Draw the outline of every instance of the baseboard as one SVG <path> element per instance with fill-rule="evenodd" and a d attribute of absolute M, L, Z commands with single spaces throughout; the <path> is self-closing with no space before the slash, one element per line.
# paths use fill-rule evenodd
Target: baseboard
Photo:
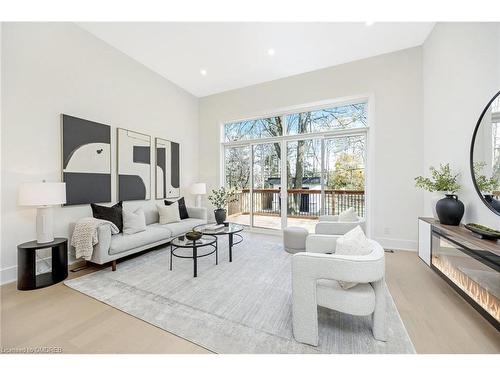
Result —
<path fill-rule="evenodd" d="M 385 249 L 397 250 L 412 251 L 416 252 L 418 248 L 418 242 L 415 240 L 395 239 L 391 238 L 377 237 L 373 238 L 382 245 Z"/>
<path fill-rule="evenodd" d="M 279 229 L 271 229 L 252 227 L 254 228 L 246 227 L 245 226 L 245 231 L 253 233 L 264 234 L 272 235 L 274 236 L 278 236 L 282 237 L 282 235 L 283 231 Z"/>
<path fill-rule="evenodd" d="M 8 267 L 1 270 L 0 271 L 0 285 L 9 284 L 7 283 L 15 282 L 17 279 L 17 266 L 11 266 L 13 267 Z"/>

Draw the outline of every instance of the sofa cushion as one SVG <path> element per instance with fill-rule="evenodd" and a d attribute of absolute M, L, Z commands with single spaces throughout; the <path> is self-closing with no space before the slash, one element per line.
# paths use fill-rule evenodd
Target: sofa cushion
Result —
<path fill-rule="evenodd" d="M 142 207 L 144 211 L 146 221 L 146 225 L 154 224 L 159 222 L 159 214 L 156 205 L 151 204 L 147 204 Z"/>
<path fill-rule="evenodd" d="M 189 219 L 185 219 L 178 222 L 166 224 L 161 226 L 169 229 L 172 233 L 172 237 L 178 236 L 192 230 L 193 228 L 194 227 L 201 224 L 205 224 L 204 220 L 192 218 L 187 218 Z"/>
<path fill-rule="evenodd" d="M 146 223 L 145 216 L 144 212 L 142 208 L 138 208 L 133 212 L 125 210 L 122 211 L 123 217 L 123 234 L 134 234 L 146 230 Z"/>
<path fill-rule="evenodd" d="M 165 205 L 169 206 L 177 202 L 178 203 L 179 215 L 181 220 L 183 220 L 189 218 L 189 217 L 185 202 L 184 197 L 182 197 L 175 201 L 172 201 L 164 200 Z"/>
<path fill-rule="evenodd" d="M 157 205 L 158 210 L 159 214 L 159 223 L 162 224 L 167 224 L 171 223 L 178 222 L 181 220 L 179 213 L 178 207 L 178 203 L 176 201 L 175 203 L 169 206 L 165 206 Z"/>
<path fill-rule="evenodd" d="M 122 207 L 122 200 L 116 204 L 110 207 L 94 204 L 90 204 L 94 218 L 105 220 L 109 221 L 115 224 L 120 232 L 123 230 Z"/>
<path fill-rule="evenodd" d="M 147 226 L 145 231 L 133 234 L 125 235 L 122 233 L 112 236 L 110 246 L 109 254 L 116 254 L 136 248 L 154 243 L 163 240 L 169 240 L 172 236 L 172 232 L 166 225 L 153 224 Z"/>

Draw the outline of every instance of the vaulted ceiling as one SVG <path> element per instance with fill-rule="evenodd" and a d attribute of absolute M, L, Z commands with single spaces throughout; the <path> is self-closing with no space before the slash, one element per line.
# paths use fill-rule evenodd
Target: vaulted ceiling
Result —
<path fill-rule="evenodd" d="M 421 45 L 433 27 L 433 23 L 235 23 L 103 22 L 78 23 L 84 29 L 196 96 L 200 97 L 353 61 L 416 46 Z"/>

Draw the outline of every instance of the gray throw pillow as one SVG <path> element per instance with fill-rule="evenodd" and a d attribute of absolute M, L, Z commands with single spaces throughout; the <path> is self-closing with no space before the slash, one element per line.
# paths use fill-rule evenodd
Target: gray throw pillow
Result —
<path fill-rule="evenodd" d="M 144 231 L 146 230 L 146 223 L 144 211 L 140 208 L 139 208 L 133 212 L 124 210 L 122 211 L 123 219 L 123 234 L 132 234 Z"/>

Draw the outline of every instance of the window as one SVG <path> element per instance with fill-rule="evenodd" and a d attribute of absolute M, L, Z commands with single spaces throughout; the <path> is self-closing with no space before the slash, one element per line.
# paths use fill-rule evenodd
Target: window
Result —
<path fill-rule="evenodd" d="M 361 103 L 337 107 L 306 112 L 291 114 L 286 116 L 286 121 L 288 134 L 297 134 L 316 133 L 333 130 L 344 129 L 361 128 L 367 126 L 367 120 L 366 103 Z"/>
<path fill-rule="evenodd" d="M 238 199 L 229 206 L 229 221 L 262 228 L 279 229 L 285 226 L 301 226 L 313 232 L 320 215 L 325 214 L 334 215 L 350 207 L 354 208 L 359 216 L 365 216 L 365 177 L 367 134 L 368 125 L 367 116 L 368 102 L 362 101 L 356 103 L 279 115 L 224 124 L 223 129 L 224 164 L 224 180 L 225 186 L 236 190 Z"/>
<path fill-rule="evenodd" d="M 230 123 L 224 125 L 224 138 L 226 142 L 257 139 L 281 136 L 283 135 L 282 118 L 278 116 L 279 117 L 274 117 L 259 119 Z"/>

